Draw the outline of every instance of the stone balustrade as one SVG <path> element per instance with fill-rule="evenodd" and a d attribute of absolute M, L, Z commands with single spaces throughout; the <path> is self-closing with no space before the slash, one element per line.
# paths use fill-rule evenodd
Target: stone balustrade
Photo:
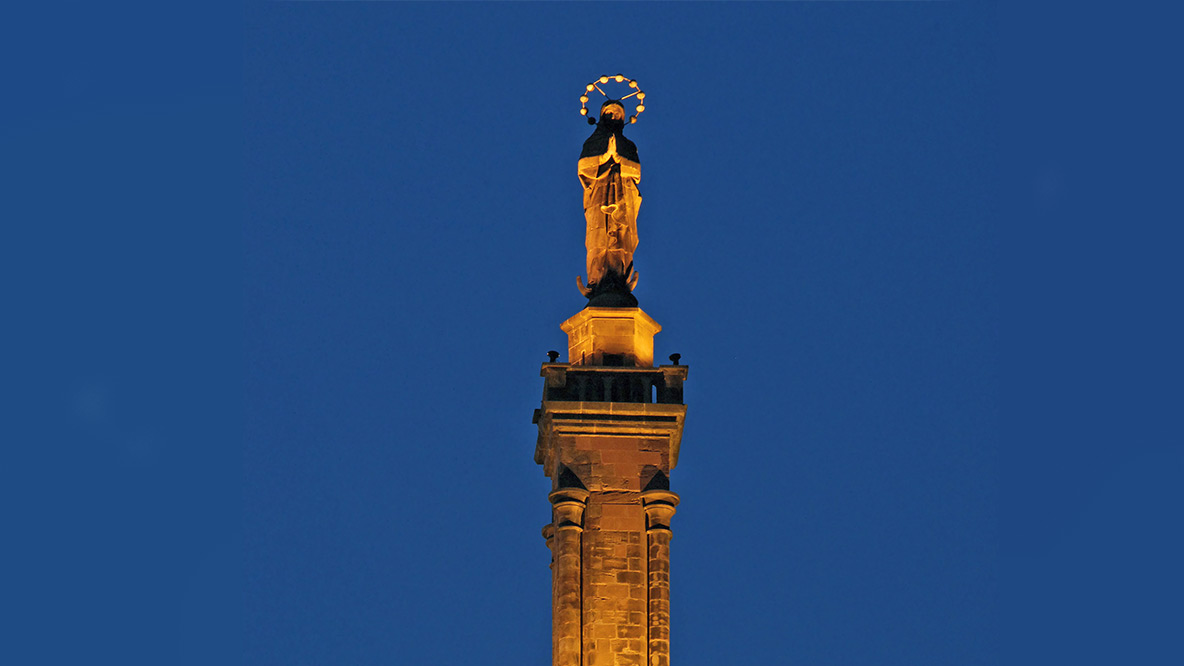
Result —
<path fill-rule="evenodd" d="M 683 404 L 683 383 L 687 376 L 687 366 L 671 365 L 648 368 L 580 365 L 576 366 L 558 363 L 544 363 L 540 375 L 545 378 L 543 401 L 648 403 L 655 404 Z"/>

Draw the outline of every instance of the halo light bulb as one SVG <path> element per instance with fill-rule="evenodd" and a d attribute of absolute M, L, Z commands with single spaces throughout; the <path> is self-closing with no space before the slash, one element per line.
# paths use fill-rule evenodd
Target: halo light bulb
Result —
<path fill-rule="evenodd" d="M 604 84 L 614 81 L 625 84 L 635 92 L 624 95 L 622 99 L 637 96 L 635 113 L 627 119 L 627 124 L 637 123 L 639 114 L 645 110 L 644 101 L 646 95 L 642 90 L 638 81 L 619 73 L 615 75 L 601 75 L 585 86 L 585 93 L 580 95 L 581 108 L 580 112 L 590 124 L 596 124 L 596 117 L 590 114 L 587 107 L 590 100 L 590 95 L 594 90 L 599 92 L 613 102 L 621 103 L 621 100 L 614 100 L 597 84 Z"/>

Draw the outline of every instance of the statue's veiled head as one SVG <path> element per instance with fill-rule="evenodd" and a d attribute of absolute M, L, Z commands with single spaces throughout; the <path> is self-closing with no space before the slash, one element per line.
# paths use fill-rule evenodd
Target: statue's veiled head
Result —
<path fill-rule="evenodd" d="M 630 140 L 626 138 L 623 131 L 628 122 L 623 101 L 609 99 L 600 106 L 600 117 L 592 134 L 584 143 L 581 158 L 596 155 L 604 155 L 608 150 L 609 141 L 610 137 L 616 137 L 616 149 L 619 155 L 635 162 L 639 162 L 636 147 Z"/>
<path fill-rule="evenodd" d="M 605 125 L 614 130 L 623 128 L 625 123 L 625 111 L 624 107 L 620 101 L 610 99 L 603 103 L 600 110 L 600 124 Z"/>

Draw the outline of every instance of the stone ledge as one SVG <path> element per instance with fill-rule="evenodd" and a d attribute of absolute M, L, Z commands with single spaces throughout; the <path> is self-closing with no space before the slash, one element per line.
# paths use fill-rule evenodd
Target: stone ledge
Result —
<path fill-rule="evenodd" d="M 536 416 L 539 432 L 534 458 L 536 463 L 546 465 L 550 440 L 567 436 L 626 436 L 649 440 L 660 440 L 660 447 L 669 447 L 670 469 L 676 467 L 686 413 L 686 405 L 642 403 L 544 401 Z M 654 450 L 652 445 L 644 448 Z"/>

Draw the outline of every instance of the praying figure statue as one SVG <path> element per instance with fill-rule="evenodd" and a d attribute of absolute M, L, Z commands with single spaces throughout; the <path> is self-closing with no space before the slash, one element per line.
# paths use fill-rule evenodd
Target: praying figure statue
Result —
<path fill-rule="evenodd" d="M 577 282 L 582 294 L 590 299 L 589 306 L 636 307 L 636 298 L 630 293 L 637 282 L 637 275 L 633 270 L 633 253 L 638 243 L 637 217 L 641 199 L 637 186 L 640 179 L 640 164 L 635 144 L 623 135 L 625 112 L 621 102 L 610 99 L 602 105 L 596 129 L 584 143 L 578 166 L 578 175 L 584 190 L 583 204 L 586 222 L 587 286 L 578 278 Z"/>

